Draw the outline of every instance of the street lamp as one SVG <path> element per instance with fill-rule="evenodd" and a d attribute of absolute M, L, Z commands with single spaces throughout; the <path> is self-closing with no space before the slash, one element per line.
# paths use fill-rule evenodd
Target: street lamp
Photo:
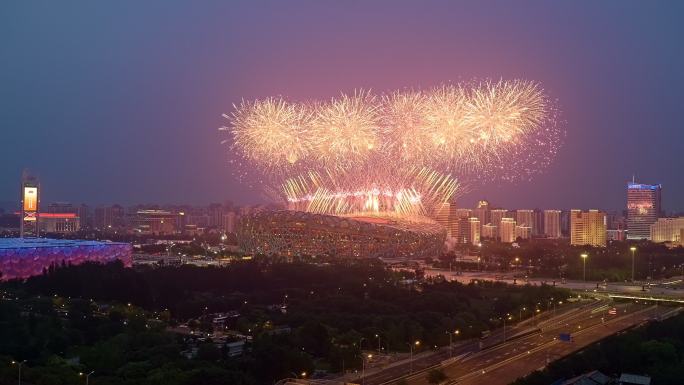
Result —
<path fill-rule="evenodd" d="M 362 356 L 362 368 L 361 381 L 362 385 L 366 384 L 365 383 L 365 363 L 366 361 L 363 355 Z M 369 362 L 371 360 L 373 356 L 372 354 L 368 354 L 367 357 Z"/>
<path fill-rule="evenodd" d="M 522 320 L 522 311 L 525 311 L 526 309 L 526 307 L 522 307 L 519 311 L 519 321 L 517 322 L 521 322 Z"/>
<path fill-rule="evenodd" d="M 90 384 L 89 383 L 89 377 L 95 372 L 93 371 L 90 372 L 86 374 L 85 374 L 82 372 L 79 373 L 80 377 L 81 376 L 85 375 L 86 377 L 86 385 Z"/>
<path fill-rule="evenodd" d="M 11 363 L 11 364 L 15 365 L 14 364 L 18 365 L 18 384 L 21 385 L 21 369 L 23 364 L 27 362 L 27 360 L 20 361 L 20 362 L 12 360 Z"/>
<path fill-rule="evenodd" d="M 511 317 L 508 313 L 506 316 L 502 317 L 503 319 L 503 343 L 507 342 L 506 341 L 506 319 L 511 319 Z"/>
<path fill-rule="evenodd" d="M 583 280 L 586 284 L 586 259 L 588 258 L 588 254 L 587 253 L 583 253 L 582 252 L 581 257 L 583 261 Z"/>
<path fill-rule="evenodd" d="M 456 329 L 453 333 L 449 332 L 446 333 L 449 335 L 449 341 L 450 355 L 450 359 L 453 355 L 453 342 L 452 335 L 456 335 L 457 336 L 460 334 L 460 330 Z"/>
<path fill-rule="evenodd" d="M 413 349 L 415 345 L 416 347 L 420 346 L 420 342 L 421 341 L 417 340 L 413 343 L 408 345 L 410 346 L 410 372 L 408 373 L 412 373 L 413 355 Z"/>
<path fill-rule="evenodd" d="M 375 334 L 376 339 L 377 337 L 378 343 L 378 355 L 382 354 L 381 353 L 381 338 L 379 334 Z"/>
<path fill-rule="evenodd" d="M 630 250 L 632 253 L 632 272 L 631 270 L 632 282 L 636 281 L 635 280 L 635 253 L 637 249 L 635 246 L 631 246 L 630 249 Z"/>

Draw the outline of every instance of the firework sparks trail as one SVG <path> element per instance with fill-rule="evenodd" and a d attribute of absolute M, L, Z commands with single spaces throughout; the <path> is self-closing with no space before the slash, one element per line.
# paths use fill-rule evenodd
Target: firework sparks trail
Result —
<path fill-rule="evenodd" d="M 239 179 L 274 191 L 291 208 L 304 211 L 342 215 L 374 214 L 408 216 L 421 216 L 431 213 L 434 208 L 458 194 L 464 186 L 480 181 L 525 179 L 544 169 L 556 155 L 563 133 L 556 123 L 557 109 L 538 83 L 522 80 L 486 82 L 444 85 L 428 90 L 399 91 L 377 96 L 368 91 L 358 91 L 350 95 L 344 94 L 327 102 L 299 103 L 273 98 L 240 103 L 227 118 L 231 125 L 220 128 L 230 133 L 230 161 Z"/>

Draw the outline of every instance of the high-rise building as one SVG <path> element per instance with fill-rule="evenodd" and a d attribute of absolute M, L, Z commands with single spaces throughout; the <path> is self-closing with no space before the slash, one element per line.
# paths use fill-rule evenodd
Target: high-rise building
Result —
<path fill-rule="evenodd" d="M 561 227 L 560 222 L 561 212 L 558 210 L 544 210 L 544 234 L 549 238 L 557 239 L 561 237 Z"/>
<path fill-rule="evenodd" d="M 476 209 L 475 207 L 472 212 L 472 217 L 477 217 L 479 221 L 481 226 L 490 223 L 489 201 L 484 200 L 478 202 Z"/>
<path fill-rule="evenodd" d="M 80 204 L 76 209 L 76 213 L 79 218 L 80 222 L 80 228 L 90 228 L 92 225 L 89 206 L 85 204 Z"/>
<path fill-rule="evenodd" d="M 518 226 L 531 227 L 529 228 L 534 229 L 535 225 L 535 221 L 534 210 L 524 209 L 520 209 L 516 211 L 515 216 L 516 222 Z"/>
<path fill-rule="evenodd" d="M 482 226 L 482 230 L 481 234 L 482 238 L 493 239 L 497 239 L 498 237 L 498 230 L 497 226 L 491 224 L 487 224 Z"/>
<path fill-rule="evenodd" d="M 463 233 L 469 231 L 463 227 L 468 224 L 462 223 L 462 219 L 466 218 L 467 219 L 470 215 L 471 210 L 463 208 L 457 208 L 456 204 L 452 203 L 450 207 L 449 230 L 452 237 L 457 238 Z"/>
<path fill-rule="evenodd" d="M 231 211 L 228 211 L 224 216 L 224 229 L 225 233 L 236 233 L 237 216 L 235 212 Z"/>
<path fill-rule="evenodd" d="M 589 245 L 599 247 L 606 247 L 606 213 L 596 210 L 583 211 L 574 209 L 570 213 L 570 229 L 571 245 Z"/>
<path fill-rule="evenodd" d="M 505 217 L 501 219 L 499 227 L 499 237 L 501 242 L 506 243 L 511 243 L 515 242 L 516 236 L 516 230 L 515 232 L 516 225 L 516 221 L 512 218 Z"/>
<path fill-rule="evenodd" d="M 207 213 L 209 216 L 209 226 L 216 228 L 222 228 L 224 225 L 223 219 L 224 220 L 225 211 L 223 205 L 217 203 L 213 203 L 208 206 Z"/>
<path fill-rule="evenodd" d="M 501 222 L 502 218 L 507 217 L 508 213 L 508 211 L 504 209 L 492 209 L 494 210 L 490 210 L 490 223 L 495 226 L 499 227 L 499 223 Z"/>
<path fill-rule="evenodd" d="M 543 235 L 544 233 L 544 224 L 543 220 L 544 218 L 543 211 L 539 209 L 535 209 L 534 212 L 534 221 L 532 231 L 532 235 L 534 236 Z"/>
<path fill-rule="evenodd" d="M 435 212 L 433 216 L 434 220 L 441 225 L 447 230 L 447 237 L 454 237 L 455 235 L 452 228 L 452 204 L 448 202 L 445 202 L 440 205 L 436 207 Z M 241 212 L 241 216 L 246 215 Z"/>
<path fill-rule="evenodd" d="M 461 223 L 461 219 L 468 219 L 471 215 L 471 209 L 457 208 L 456 203 L 450 203 L 446 202 L 435 209 L 434 219 L 439 223 L 446 228 L 448 237 L 456 238 L 457 242 L 464 243 L 462 234 L 469 231 L 466 227 L 468 223 Z"/>
<path fill-rule="evenodd" d="M 624 241 L 626 238 L 626 230 L 607 229 L 606 235 L 607 241 Z"/>
<path fill-rule="evenodd" d="M 112 227 L 111 207 L 96 207 L 94 211 L 94 228 L 101 230 L 105 230 Z"/>
<path fill-rule="evenodd" d="M 464 218 L 470 218 L 472 215 L 472 210 L 470 209 L 462 208 L 458 208 L 460 209 L 456 209 L 453 211 L 455 216 L 459 219 Z"/>
<path fill-rule="evenodd" d="M 561 235 L 564 237 L 570 237 L 570 211 L 564 210 L 562 210 L 560 216 L 560 221 Z"/>
<path fill-rule="evenodd" d="M 460 217 L 457 222 L 458 222 L 458 233 L 456 241 L 459 243 L 476 245 L 480 243 L 480 223 L 477 217 Z"/>
<path fill-rule="evenodd" d="M 105 231 L 122 227 L 124 223 L 125 216 L 123 207 L 116 204 L 111 206 L 96 207 L 94 215 L 94 225 L 97 229 Z"/>
<path fill-rule="evenodd" d="M 28 171 L 24 170 L 21 181 L 20 202 L 21 209 L 20 214 L 20 237 L 38 237 L 40 232 L 40 228 L 38 224 L 39 216 L 40 192 L 40 186 L 37 178 L 28 174 Z"/>
<path fill-rule="evenodd" d="M 613 211 L 607 213 L 607 228 L 610 230 L 626 230 L 627 227 L 626 222 L 626 218 L 621 214 L 623 213 Z"/>
<path fill-rule="evenodd" d="M 481 223 L 477 217 L 468 218 L 468 225 L 469 229 L 467 241 L 473 245 L 478 245 L 481 240 Z"/>
<path fill-rule="evenodd" d="M 627 219 L 628 227 L 628 239 L 650 239 L 650 227 L 661 215 L 661 192 L 662 188 L 660 184 L 655 185 L 639 184 L 633 181 L 627 184 L 627 207 L 628 215 Z"/>
<path fill-rule="evenodd" d="M 530 239 L 532 235 L 532 228 L 528 226 L 516 226 L 515 229 L 515 236 L 516 240 L 519 238 L 524 240 L 526 239 Z"/>
<path fill-rule="evenodd" d="M 655 223 L 650 226 L 650 237 L 651 241 L 660 243 L 663 242 L 668 242 L 676 244 L 680 244 L 684 241 L 681 237 L 681 235 L 684 230 L 684 217 L 680 217 L 676 218 L 659 218 Z"/>

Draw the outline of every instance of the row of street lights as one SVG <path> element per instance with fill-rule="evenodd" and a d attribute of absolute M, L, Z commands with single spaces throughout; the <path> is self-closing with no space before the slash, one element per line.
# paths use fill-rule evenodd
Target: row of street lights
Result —
<path fill-rule="evenodd" d="M 370 354 L 365 355 L 362 353 L 361 355 L 362 361 L 361 384 L 364 385 L 365 383 L 365 373 L 366 361 L 370 362 L 374 355 L 369 353 Z M 409 373 L 413 373 L 413 357 L 414 347 L 419 347 L 421 343 L 420 340 L 416 340 L 408 345 L 410 349 L 410 353 L 409 364 L 410 364 Z M 366 338 L 362 337 L 359 342 L 359 347 L 361 350 L 361 342 Z M 377 333 L 375 336 L 379 341 L 380 337 Z M 460 333 L 457 329 L 456 334 Z M 380 344 L 378 350 L 380 353 Z M 451 336 L 451 332 L 449 335 Z"/>
<path fill-rule="evenodd" d="M 631 246 L 630 249 L 632 257 L 631 280 L 633 283 L 635 280 L 635 253 L 638 249 L 634 246 Z M 582 252 L 581 257 L 583 261 L 583 281 L 587 282 L 586 281 L 586 261 L 588 257 L 588 253 L 583 253 Z"/>
<path fill-rule="evenodd" d="M 414 347 L 420 346 L 420 341 L 418 340 L 408 344 L 410 349 L 410 356 L 409 360 L 410 366 L 409 373 L 413 373 L 413 355 Z M 459 336 L 461 330 L 456 330 L 453 332 L 446 332 L 449 336 L 450 357 L 453 357 L 453 335 Z M 636 247 L 632 246 L 631 245 L 630 250 L 632 253 L 632 281 L 635 281 L 635 257 Z M 512 316 L 508 314 L 505 316 L 500 318 L 503 322 L 503 342 L 506 342 L 506 320 L 512 320 Z M 583 252 L 580 256 L 583 262 L 583 281 L 586 282 L 586 262 L 589 255 Z M 375 336 L 378 340 L 378 355 L 381 351 L 380 336 L 376 333 Z M 519 309 L 519 320 L 522 320 L 522 312 L 527 310 L 525 306 Z M 362 370 L 362 377 L 364 376 L 365 370 L 365 365 L 366 357 L 362 356 L 363 365 Z M 368 353 L 367 357 L 369 361 L 374 356 Z M 556 301 L 553 301 L 554 309 L 554 315 L 555 313 Z M 361 342 L 366 338 L 362 338 L 359 343 L 359 347 L 361 347 Z M 539 309 L 535 309 L 537 314 L 540 310 Z M 516 262 L 518 262 L 518 258 L 516 258 Z M 562 301 L 557 303 L 562 304 Z"/>
<path fill-rule="evenodd" d="M 21 374 L 22 366 L 28 361 L 26 360 L 18 361 L 14 360 L 13 359 L 10 363 L 10 364 L 19 366 L 18 367 L 18 384 L 21 385 Z M 86 385 L 90 384 L 89 383 L 89 377 L 95 372 L 93 371 L 92 371 L 88 373 L 79 372 L 79 376 L 84 376 L 85 374 L 86 380 Z"/>

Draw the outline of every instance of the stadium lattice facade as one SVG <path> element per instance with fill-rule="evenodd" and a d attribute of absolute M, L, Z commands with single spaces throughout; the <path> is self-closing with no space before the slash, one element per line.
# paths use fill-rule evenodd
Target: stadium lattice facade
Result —
<path fill-rule="evenodd" d="M 1 279 L 5 280 L 28 277 L 41 274 L 46 269 L 52 265 L 70 264 L 75 265 L 89 261 L 105 263 L 120 259 L 127 266 L 131 265 L 132 248 L 130 244 L 126 243 L 107 242 L 76 240 L 66 240 L 39 238 L 0 238 L 0 271 L 2 275 Z"/>
<path fill-rule="evenodd" d="M 427 219 L 415 220 L 404 218 L 364 217 L 348 217 L 310 213 L 299 211 L 282 210 L 259 212 L 241 218 L 237 231 L 239 245 L 245 252 L 257 255 L 278 256 L 327 256 L 343 258 L 366 258 L 389 257 L 419 258 L 438 255 L 442 250 L 446 235 L 444 227 L 433 221 Z"/>

